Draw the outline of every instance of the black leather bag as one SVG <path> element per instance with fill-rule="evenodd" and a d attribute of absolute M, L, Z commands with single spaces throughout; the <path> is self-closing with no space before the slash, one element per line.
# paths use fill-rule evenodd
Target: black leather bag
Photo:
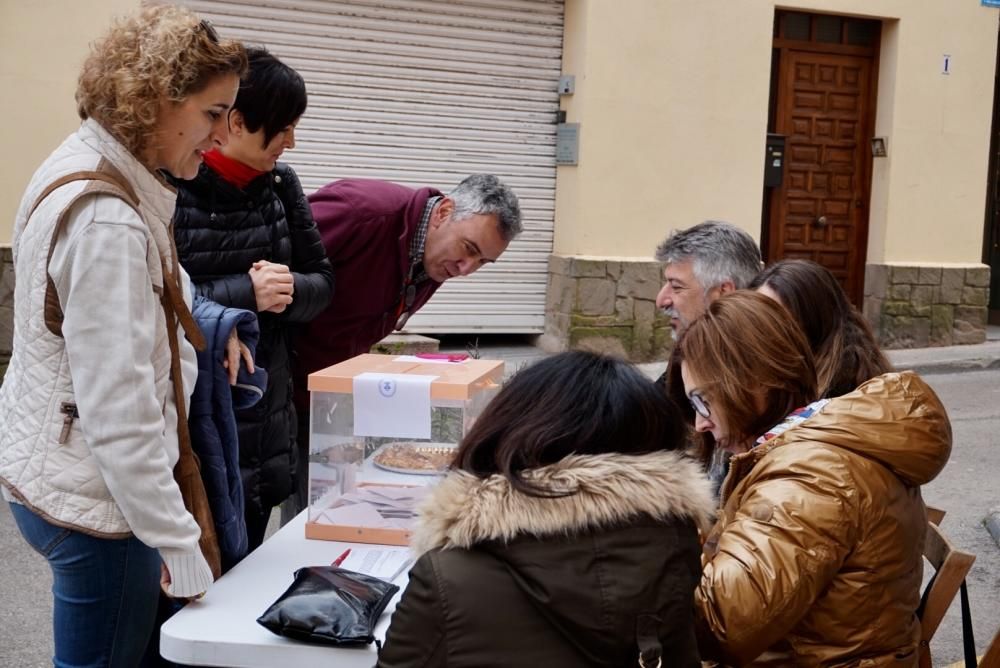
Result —
<path fill-rule="evenodd" d="M 256 621 L 276 634 L 308 642 L 344 646 L 359 646 L 374 642 L 374 628 L 379 617 L 400 587 L 371 576 L 331 566 L 304 567 L 296 571 L 293 584 Z"/>

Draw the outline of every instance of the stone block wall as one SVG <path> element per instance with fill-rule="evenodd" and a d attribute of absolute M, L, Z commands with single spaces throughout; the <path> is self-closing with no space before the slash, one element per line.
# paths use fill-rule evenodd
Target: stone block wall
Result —
<path fill-rule="evenodd" d="M 13 304 L 14 278 L 12 254 L 11 246 L 4 244 L 0 244 L 0 383 L 7 368 L 11 353 L 13 329 Z"/>
<path fill-rule="evenodd" d="M 866 269 L 863 311 L 884 348 L 910 348 L 982 343 L 986 339 L 989 293 L 990 269 L 984 265 L 934 267 L 868 264 Z"/>
<path fill-rule="evenodd" d="M 672 340 L 669 322 L 656 308 L 655 298 L 662 284 L 662 265 L 654 261 L 636 261 L 551 255 L 549 259 L 549 271 L 546 306 L 546 329 L 540 345 L 551 351 L 582 349 L 618 355 L 637 362 L 667 359 Z"/>
<path fill-rule="evenodd" d="M 414 334 L 392 333 L 387 336 L 370 348 L 370 353 L 397 355 L 414 355 L 420 353 L 438 353 L 440 343 L 438 339 Z"/>

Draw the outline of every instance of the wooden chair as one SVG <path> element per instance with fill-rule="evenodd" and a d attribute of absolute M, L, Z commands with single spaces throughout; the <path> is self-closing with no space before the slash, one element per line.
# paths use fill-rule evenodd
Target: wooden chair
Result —
<path fill-rule="evenodd" d="M 979 668 L 1000 668 L 1000 630 L 998 630 L 984 654 L 979 660 Z"/>
<path fill-rule="evenodd" d="M 927 517 L 929 522 L 937 526 L 940 526 L 941 522 L 946 514 L 946 511 L 932 506 L 926 506 Z"/>
<path fill-rule="evenodd" d="M 932 668 L 929 644 L 975 560 L 975 556 L 955 549 L 944 536 L 938 526 L 932 520 L 928 525 L 923 555 L 935 570 L 935 574 L 925 591 L 921 618 L 922 636 L 920 646 L 920 668 Z"/>

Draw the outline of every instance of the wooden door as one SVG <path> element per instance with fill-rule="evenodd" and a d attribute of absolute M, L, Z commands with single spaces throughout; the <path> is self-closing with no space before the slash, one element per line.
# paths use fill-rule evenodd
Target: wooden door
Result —
<path fill-rule="evenodd" d="M 773 189 L 767 255 L 769 261 L 787 258 L 811 259 L 831 270 L 855 304 L 860 305 L 863 294 L 868 224 L 868 204 L 870 180 L 870 129 L 873 57 L 790 49 L 782 49 L 779 64 L 778 89 L 775 101 L 775 132 L 787 136 L 785 170 L 782 186 Z"/>

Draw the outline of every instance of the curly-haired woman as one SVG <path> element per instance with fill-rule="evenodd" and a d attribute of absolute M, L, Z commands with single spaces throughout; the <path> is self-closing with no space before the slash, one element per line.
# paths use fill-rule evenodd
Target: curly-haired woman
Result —
<path fill-rule="evenodd" d="M 53 572 L 55 665 L 137 666 L 153 630 L 160 586 L 172 597 L 197 597 L 212 583 L 212 572 L 199 548 L 200 526 L 186 509 L 173 469 L 179 458 L 183 416 L 197 370 L 192 340 L 200 338 L 190 316 L 190 282 L 177 262 L 168 230 L 175 199 L 163 176 L 194 177 L 204 152 L 227 141 L 226 117 L 247 64 L 242 44 L 220 40 L 210 25 L 184 9 L 158 5 L 118 21 L 93 47 L 80 76 L 76 98 L 82 125 L 50 155 L 32 177 L 16 217 L 13 245 L 16 278 L 13 353 L 0 394 L 0 484 L 22 534 L 48 561 Z"/>

